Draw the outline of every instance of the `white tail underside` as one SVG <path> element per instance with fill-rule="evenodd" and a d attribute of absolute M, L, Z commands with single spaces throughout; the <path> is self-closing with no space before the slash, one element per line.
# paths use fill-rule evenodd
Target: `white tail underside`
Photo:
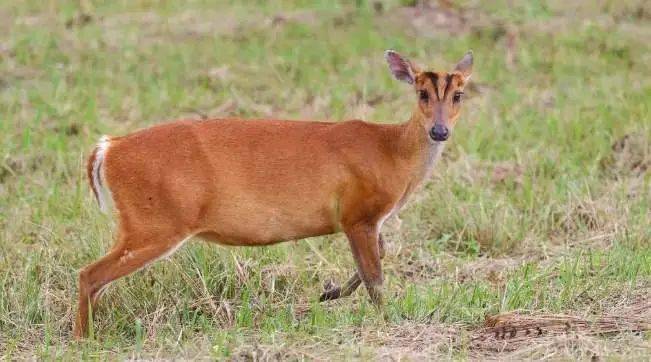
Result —
<path fill-rule="evenodd" d="M 112 197 L 106 181 L 104 168 L 103 166 L 106 153 L 110 145 L 110 138 L 107 136 L 102 136 L 97 145 L 97 151 L 93 165 L 92 178 L 93 185 L 97 193 L 100 210 L 105 213 L 109 213 L 108 212 L 112 203 Z"/>

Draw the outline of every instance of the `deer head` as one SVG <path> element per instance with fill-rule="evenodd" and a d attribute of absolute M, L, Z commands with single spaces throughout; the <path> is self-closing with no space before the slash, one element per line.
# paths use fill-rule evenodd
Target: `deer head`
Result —
<path fill-rule="evenodd" d="M 413 86 L 417 97 L 417 105 L 411 119 L 419 121 L 433 142 L 443 142 L 448 139 L 459 115 L 464 92 L 463 90 L 472 73 L 473 57 L 472 52 L 468 51 L 451 72 L 422 71 L 419 67 L 393 50 L 386 50 L 385 56 L 392 74 L 397 79 Z"/>

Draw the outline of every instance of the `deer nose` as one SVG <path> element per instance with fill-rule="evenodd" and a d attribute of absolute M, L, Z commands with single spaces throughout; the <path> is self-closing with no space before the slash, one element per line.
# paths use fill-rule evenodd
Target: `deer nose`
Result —
<path fill-rule="evenodd" d="M 441 124 L 436 124 L 431 128 L 430 133 L 431 138 L 435 141 L 443 141 L 447 140 L 449 136 L 449 132 L 447 127 Z"/>

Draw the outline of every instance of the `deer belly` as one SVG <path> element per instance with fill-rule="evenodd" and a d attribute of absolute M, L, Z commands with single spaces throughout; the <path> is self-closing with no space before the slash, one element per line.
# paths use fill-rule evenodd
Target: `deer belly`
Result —
<path fill-rule="evenodd" d="M 307 204 L 300 208 L 293 205 L 266 205 L 242 203 L 236 207 L 222 204 L 210 219 L 203 232 L 199 236 L 208 240 L 227 245 L 267 245 L 290 240 L 333 233 L 336 229 L 333 222 L 332 213 L 328 208 L 311 207 Z"/>

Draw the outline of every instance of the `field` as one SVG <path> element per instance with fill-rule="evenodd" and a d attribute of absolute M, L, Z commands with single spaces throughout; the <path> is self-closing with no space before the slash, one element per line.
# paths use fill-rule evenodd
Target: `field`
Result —
<path fill-rule="evenodd" d="M 0 355 L 0 359 L 75 359 L 180 358 L 262 360 L 289 359 L 522 359 L 650 359 L 651 353 L 651 5 L 643 0 L 516 2 L 508 0 L 414 3 L 410 1 L 165 1 L 4 1 L 0 1 Z M 228 248 L 191 241 L 171 258 L 116 282 L 99 303 L 91 338 L 78 343 L 70 337 L 76 305 L 78 269 L 104 254 L 112 242 L 112 218 L 100 213 L 86 181 L 83 164 L 101 134 L 119 135 L 172 119 L 233 116 L 342 120 L 357 118 L 380 123 L 406 122 L 416 99 L 409 87 L 392 78 L 383 59 L 384 49 L 396 49 L 424 66 L 448 71 L 469 48 L 474 51 L 475 67 L 460 121 L 431 179 L 383 231 L 389 242 L 384 262 L 386 304 L 382 312 L 373 308 L 363 288 L 347 299 L 317 303 L 325 284 L 344 282 L 354 267 L 345 236 L 338 234 L 261 248 Z"/>

